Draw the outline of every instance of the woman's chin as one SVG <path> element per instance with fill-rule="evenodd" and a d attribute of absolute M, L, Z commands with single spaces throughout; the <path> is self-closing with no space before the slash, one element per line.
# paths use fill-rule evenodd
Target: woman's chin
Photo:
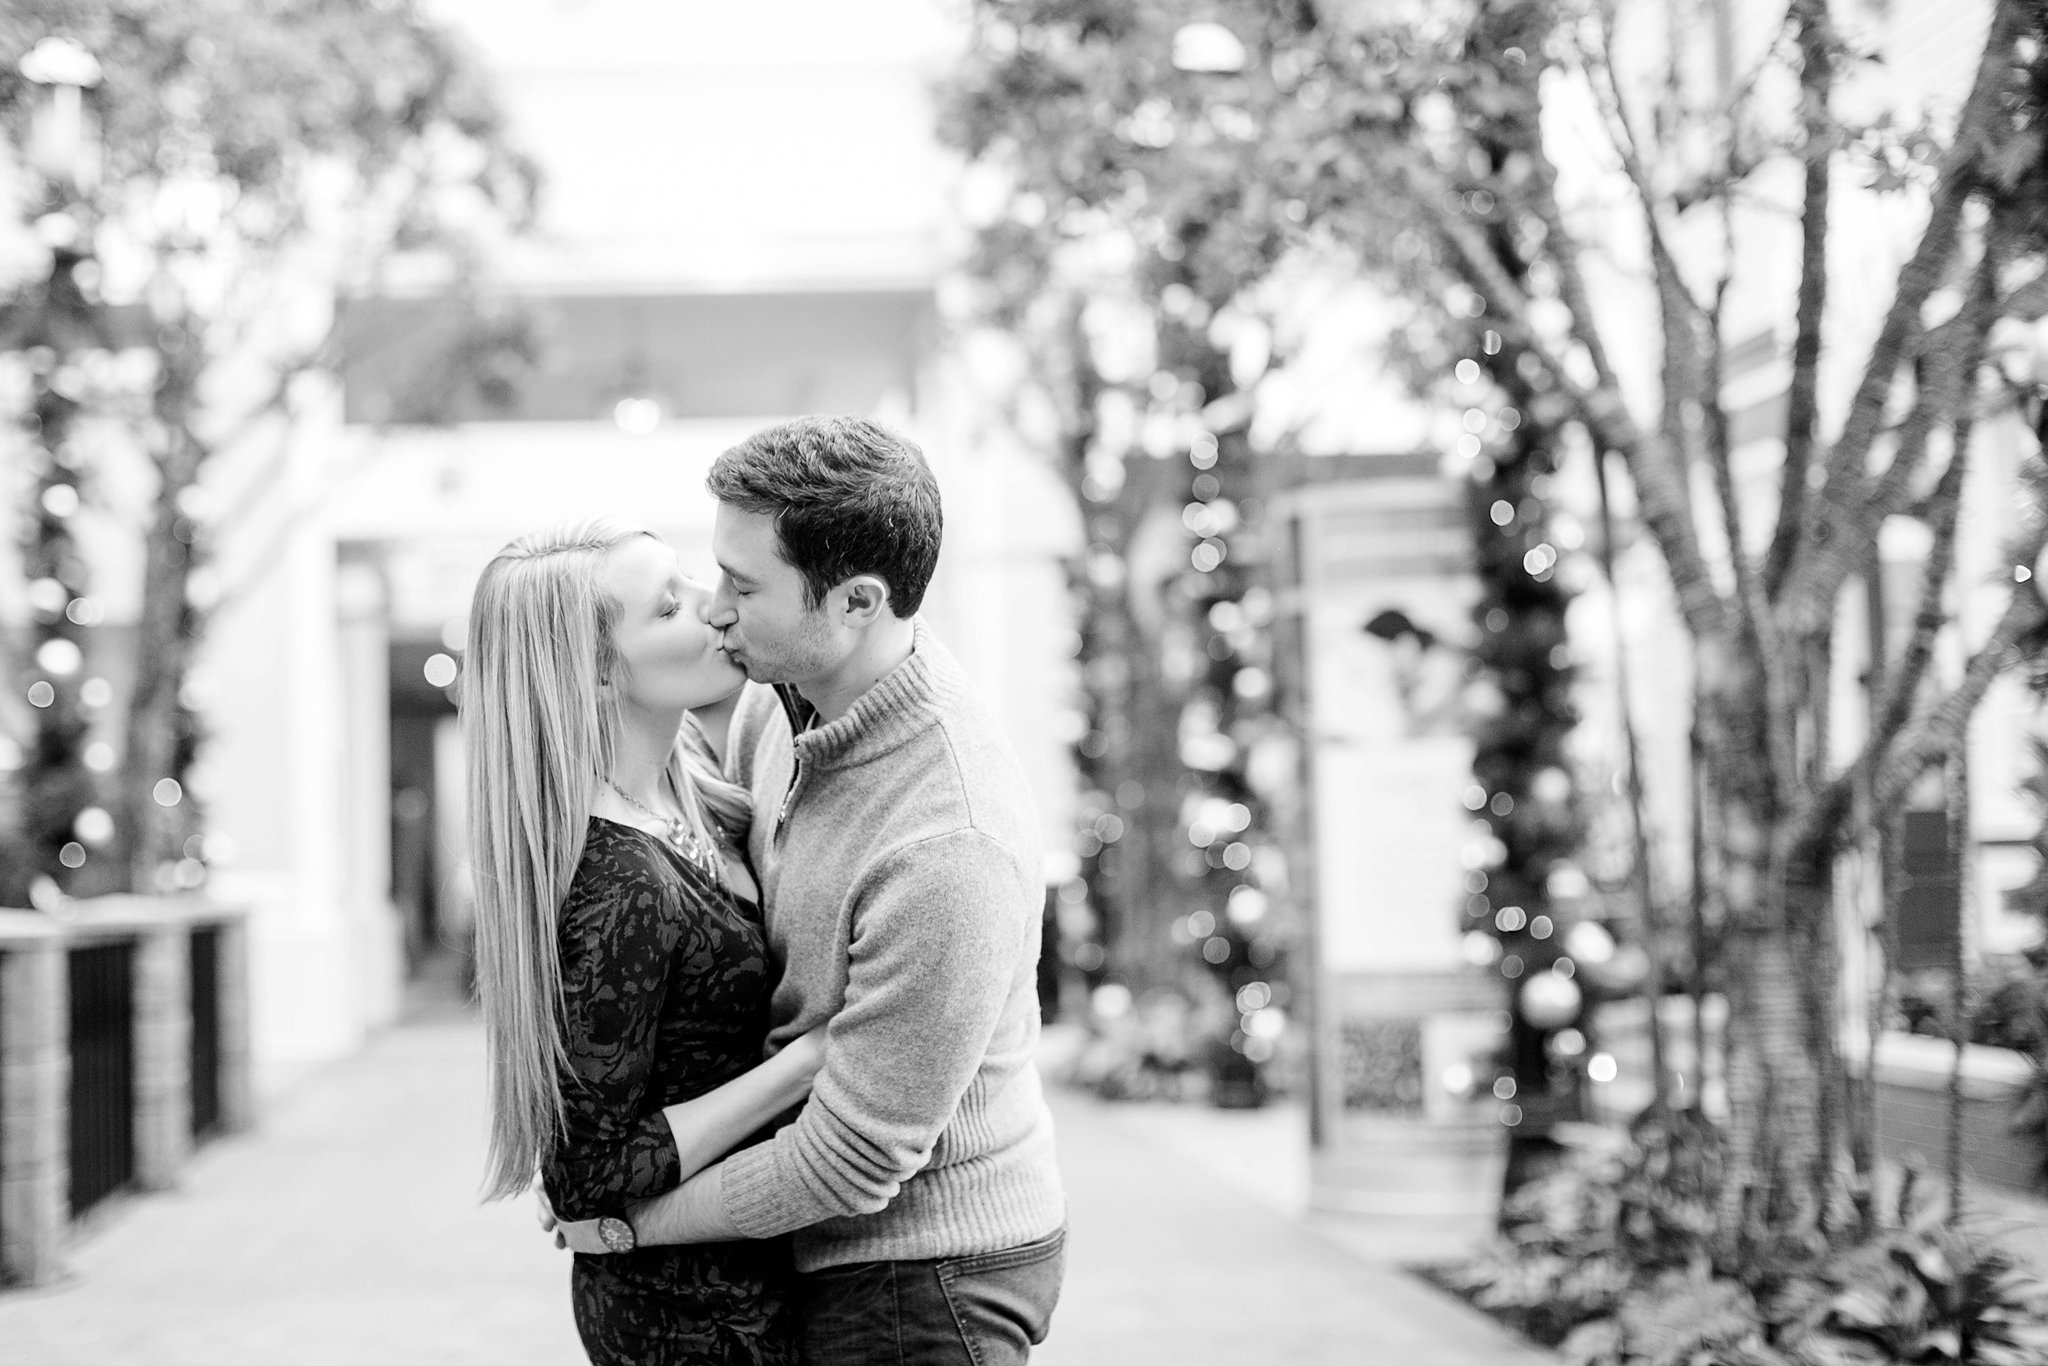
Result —
<path fill-rule="evenodd" d="M 744 671 L 735 666 L 728 677 L 719 680 L 719 687 L 715 694 L 692 704 L 693 710 L 717 706 L 732 699 L 744 686 L 748 680 Z"/>

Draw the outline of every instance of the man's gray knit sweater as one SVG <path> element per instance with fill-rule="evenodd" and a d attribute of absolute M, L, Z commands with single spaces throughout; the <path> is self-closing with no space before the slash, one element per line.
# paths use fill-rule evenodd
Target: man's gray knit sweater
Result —
<path fill-rule="evenodd" d="M 783 970 L 772 1001 L 775 1046 L 829 1019 L 825 1064 L 799 1117 L 770 1140 L 727 1158 L 723 1178 L 727 1213 L 754 1238 L 795 1230 L 799 1270 L 870 1260 L 941 1258 L 998 1250 L 1049 1236 L 1065 1219 L 1050 1122 L 1033 1056 L 1039 1030 L 1035 982 L 1043 891 L 1037 818 L 1017 764 L 956 662 L 918 620 L 913 653 L 834 722 L 806 730 L 812 712 L 792 690 L 749 686 L 732 723 L 732 767 L 756 800 L 751 850 L 767 909 L 768 941 Z"/>

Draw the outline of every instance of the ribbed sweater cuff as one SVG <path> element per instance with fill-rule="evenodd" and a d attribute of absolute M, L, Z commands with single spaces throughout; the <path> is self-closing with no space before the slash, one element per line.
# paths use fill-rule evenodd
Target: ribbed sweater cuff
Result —
<path fill-rule="evenodd" d="M 772 1141 L 738 1151 L 727 1157 L 723 1162 L 722 1188 L 726 1214 L 744 1236 L 755 1239 L 773 1237 L 809 1222 L 785 1207 L 777 1192 L 783 1188 L 777 1174 L 776 1144 Z"/>

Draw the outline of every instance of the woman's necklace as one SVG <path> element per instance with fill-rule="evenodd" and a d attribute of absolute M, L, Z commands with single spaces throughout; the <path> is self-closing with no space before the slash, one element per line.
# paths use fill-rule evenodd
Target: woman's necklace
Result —
<path fill-rule="evenodd" d="M 635 799 L 615 782 L 607 778 L 607 785 L 627 804 L 658 824 L 666 842 L 694 866 L 701 870 L 716 883 L 723 883 L 718 866 L 719 857 L 716 851 L 704 847 L 682 818 L 662 815 Z"/>

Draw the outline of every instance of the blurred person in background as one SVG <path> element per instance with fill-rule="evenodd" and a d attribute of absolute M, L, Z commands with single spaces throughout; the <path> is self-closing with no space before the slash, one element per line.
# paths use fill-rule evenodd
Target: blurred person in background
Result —
<path fill-rule="evenodd" d="M 486 567 L 474 592 L 465 699 L 479 981 L 489 1052 L 491 1132 L 486 1199 L 523 1193 L 540 1173 L 545 1205 L 595 1231 L 607 1255 L 574 1258 L 571 1301 L 580 1338 L 596 1366 L 797 1362 L 788 1239 L 736 1240 L 636 1249 L 630 1204 L 672 1189 L 803 1099 L 823 1055 L 819 1036 L 796 1036 L 763 1063 L 773 979 L 754 881 L 741 850 L 753 807 L 747 790 L 722 777 L 719 752 L 742 675 L 703 620 L 710 592 L 680 575 L 673 551 L 651 534 L 603 520 L 515 540 Z"/>
<path fill-rule="evenodd" d="M 916 615 L 937 561 L 943 524 L 936 482 L 918 447 L 863 419 L 807 418 L 764 430 L 720 456 L 707 482 L 718 503 L 712 546 L 722 574 L 704 618 L 751 681 L 734 714 L 728 771 L 751 792 L 757 814 L 747 843 L 764 892 L 770 947 L 782 968 L 773 999 L 771 1047 L 825 1027 L 825 1063 L 799 1116 L 767 1142 L 740 1150 L 632 1213 L 640 1245 L 794 1236 L 803 1355 L 814 1366 L 1009 1366 L 1046 1335 L 1063 1276 L 1065 1208 L 1035 1056 L 1042 869 L 1037 816 L 1017 763 L 957 663 Z M 573 1247 L 602 1246 L 589 1226 L 563 1227 Z"/>

